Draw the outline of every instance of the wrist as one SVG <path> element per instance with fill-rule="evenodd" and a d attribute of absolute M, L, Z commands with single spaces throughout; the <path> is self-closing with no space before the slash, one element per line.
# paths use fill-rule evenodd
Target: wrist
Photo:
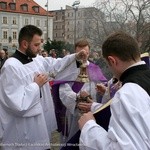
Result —
<path fill-rule="evenodd" d="M 76 53 L 75 56 L 76 61 L 80 62 L 80 59 L 78 55 L 80 54 Z"/>

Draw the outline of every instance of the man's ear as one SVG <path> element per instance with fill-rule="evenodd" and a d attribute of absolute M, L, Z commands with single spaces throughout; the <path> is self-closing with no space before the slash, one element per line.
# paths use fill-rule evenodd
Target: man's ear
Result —
<path fill-rule="evenodd" d="M 26 49 L 27 49 L 29 44 L 28 43 L 26 40 L 23 40 L 22 43 L 23 48 Z"/>
<path fill-rule="evenodd" d="M 115 64 L 117 63 L 115 57 L 111 56 L 108 56 L 108 61 L 111 66 L 113 65 L 117 65 Z"/>

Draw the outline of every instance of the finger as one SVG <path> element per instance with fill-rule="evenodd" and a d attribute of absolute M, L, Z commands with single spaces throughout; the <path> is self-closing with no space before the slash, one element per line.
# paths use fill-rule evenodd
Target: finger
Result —
<path fill-rule="evenodd" d="M 87 98 L 87 102 L 92 103 L 94 101 L 88 97 Z"/>
<path fill-rule="evenodd" d="M 88 107 L 85 106 L 77 106 L 81 109 L 84 110 Z"/>
<path fill-rule="evenodd" d="M 39 77 L 41 75 L 39 73 L 35 75 L 35 77 Z"/>

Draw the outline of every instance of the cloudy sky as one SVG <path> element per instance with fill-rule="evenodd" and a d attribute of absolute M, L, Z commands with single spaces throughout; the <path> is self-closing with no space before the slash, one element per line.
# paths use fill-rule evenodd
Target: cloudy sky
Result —
<path fill-rule="evenodd" d="M 51 10 L 58 10 L 62 7 L 64 9 L 65 9 L 65 5 L 67 5 L 71 6 L 75 0 L 48 0 L 49 5 L 48 9 Z M 80 6 L 92 6 L 92 4 L 96 1 L 94 0 L 80 0 Z M 34 1 L 44 8 L 45 8 L 45 4 L 47 3 L 47 0 L 34 0 Z"/>

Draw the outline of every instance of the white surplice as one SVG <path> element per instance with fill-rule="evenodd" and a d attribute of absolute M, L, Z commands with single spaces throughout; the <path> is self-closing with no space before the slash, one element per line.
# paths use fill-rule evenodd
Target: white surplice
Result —
<path fill-rule="evenodd" d="M 52 98 L 50 90 L 50 86 L 48 82 L 41 87 L 41 88 L 34 82 L 34 78 L 36 74 L 41 73 L 51 73 L 55 74 L 57 79 L 59 79 L 59 75 L 63 80 L 63 76 L 61 73 L 63 71 L 65 72 L 64 77 L 69 80 L 69 72 L 76 69 L 75 53 L 65 57 L 61 59 L 56 59 L 51 57 L 43 58 L 42 56 L 38 56 L 31 62 L 27 64 L 23 65 L 21 62 L 14 58 L 9 58 L 4 65 L 1 71 L 0 80 L 0 143 L 4 150 L 40 150 L 49 149 L 50 145 L 51 132 L 57 129 L 57 125 L 54 111 L 54 107 Z"/>
<path fill-rule="evenodd" d="M 96 124 L 95 120 L 90 120 L 86 123 L 82 129 L 80 139 L 80 150 L 150 150 L 150 97 L 145 90 L 138 85 L 134 83 L 126 83 L 121 89 L 117 91 L 113 99 L 112 100 L 111 109 L 111 113 L 112 115 L 110 120 L 109 129 L 107 133 L 103 128 Z"/>
<path fill-rule="evenodd" d="M 74 83 L 64 83 L 66 84 L 61 84 L 59 90 L 60 99 L 67 109 L 66 111 L 66 115 L 68 122 L 68 132 L 69 134 L 67 138 L 66 139 L 62 139 L 65 140 L 62 142 L 65 142 L 73 136 L 79 129 L 78 124 L 78 120 L 80 115 L 79 111 L 76 107 L 76 100 L 77 94 L 78 94 L 79 96 L 80 92 L 79 93 L 76 94 L 71 88 Z M 81 91 L 85 91 L 90 94 L 93 100 L 96 101 L 96 96 L 95 83 L 91 81 L 90 82 L 84 83 L 83 88 L 82 86 Z M 76 69 L 78 70 L 73 70 L 71 73 L 73 78 L 77 79 L 78 76 L 80 72 L 80 68 Z M 94 105 L 93 108 L 94 106 L 93 110 L 95 110 L 96 109 Z M 101 105 L 98 105 L 98 109 L 100 106 Z M 89 65 L 89 62 L 88 63 Z"/>

